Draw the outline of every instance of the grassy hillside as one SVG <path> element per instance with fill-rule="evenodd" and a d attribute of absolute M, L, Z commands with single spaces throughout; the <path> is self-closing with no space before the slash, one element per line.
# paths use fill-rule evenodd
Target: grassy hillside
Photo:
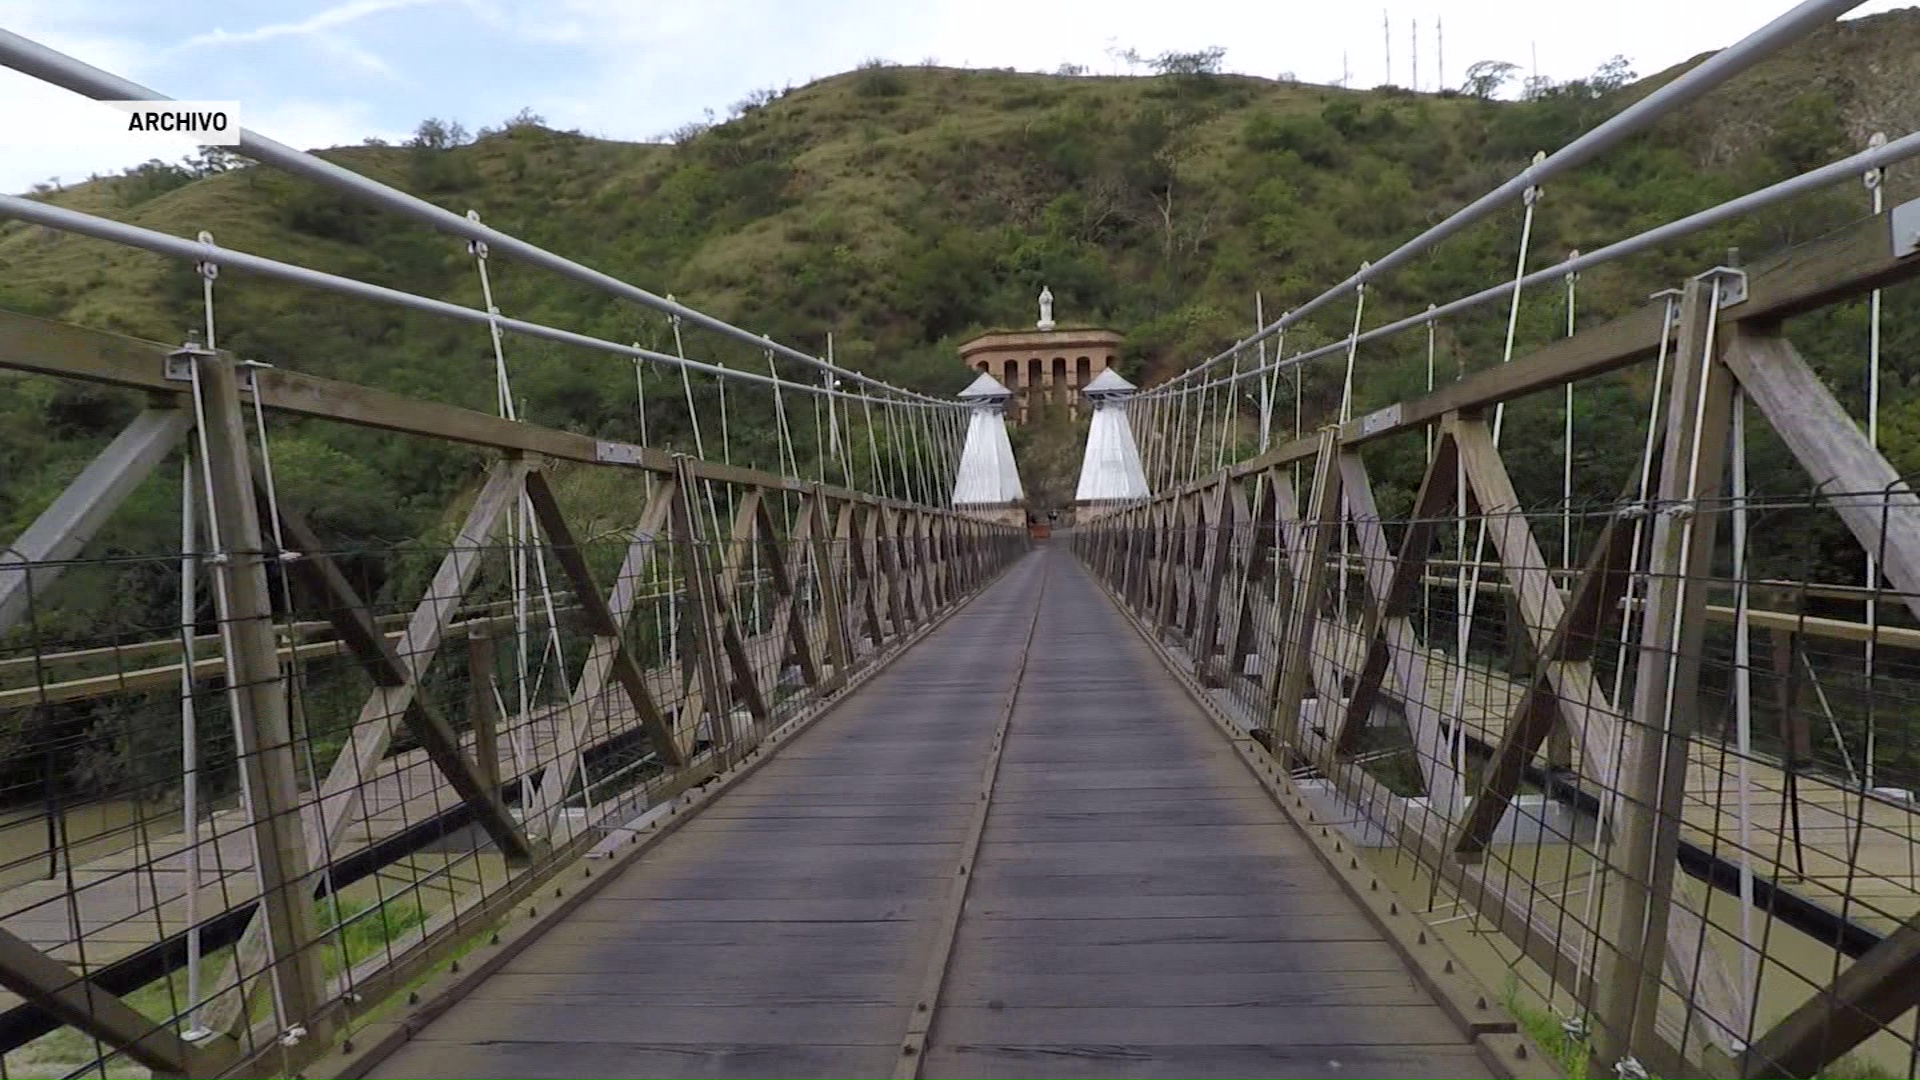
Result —
<path fill-rule="evenodd" d="M 1631 82 L 1616 68 L 1515 103 L 1393 90 L 1349 91 L 1236 76 L 1076 77 L 876 65 L 740 105 L 730 120 L 662 144 L 616 144 L 520 122 L 468 142 L 436 136 L 409 146 L 336 148 L 328 158 L 639 284 L 815 351 L 831 330 L 842 362 L 927 390 L 954 391 L 967 380 L 953 345 L 984 326 L 1022 323 L 1044 282 L 1062 319 L 1103 323 L 1125 332 L 1128 374 L 1151 380 L 1218 349 L 1251 328 L 1256 289 L 1271 314 L 1303 301 L 1679 72 Z M 1830 159 L 1882 128 L 1898 135 L 1920 124 L 1920 10 L 1835 27 L 1544 193 L 1533 243 L 1535 265 L 1610 241 Z M 184 236 L 208 229 L 225 245 L 475 305 L 480 287 L 464 245 L 262 168 L 198 175 L 152 168 L 44 194 L 51 201 Z M 482 408 L 493 407 L 487 337 L 479 330 L 229 275 L 219 281 L 220 344 L 277 364 Z M 170 341 L 200 322 L 198 281 L 186 267 L 89 240 L 0 224 L 0 306 Z M 289 425 L 276 433 L 276 455 L 294 493 L 336 536 L 390 540 L 420 535 L 474 473 L 471 455 L 326 428 Z M 0 404 L 0 526 L 17 529 L 127 416 L 134 404 L 93 389 L 9 378 Z M 1600 320 L 1740 249 L 1749 260 L 1863 213 L 1866 193 L 1852 184 L 1797 207 L 1699 237 L 1676 250 L 1589 273 L 1580 284 L 1581 319 Z M 631 372 L 615 359 L 510 341 L 508 358 L 531 419 L 614 437 L 638 437 Z M 1366 301 L 1369 325 L 1484 286 L 1512 272 L 1518 209 L 1422 258 Z M 496 258 L 495 291 L 502 311 L 616 339 L 671 345 L 662 320 Z M 1363 352 L 1360 406 L 1401 396 L 1425 379 L 1423 339 Z M 1851 400 L 1860 399 L 1861 316 L 1843 311 L 1810 328 L 1820 360 Z M 1442 330 L 1443 376 L 1497 361 L 1504 312 L 1488 312 Z M 1582 428 L 1606 454 L 1633 443 L 1625 382 L 1583 400 Z M 1901 366 L 1886 403 L 1897 458 L 1920 468 L 1920 399 Z M 159 483 L 106 543 L 163 549 L 170 494 Z M 1911 290 L 1889 294 L 1889 363 L 1905 365 L 1917 340 Z M 1565 313 L 1550 290 L 1523 307 L 1521 349 L 1558 335 Z M 651 397 L 650 432 L 685 441 L 677 383 L 661 379 Z M 739 457 L 771 463 L 764 402 L 741 402 Z M 1073 457 L 1045 438 L 1028 484 L 1057 492 Z M 1508 438 L 1557 445 L 1557 417 L 1515 409 Z M 1288 339 L 1296 346 L 1344 336 L 1352 309 L 1341 303 Z M 1416 462 L 1383 461 L 1383 499 L 1391 508 L 1417 481 Z M 739 366 L 764 366 L 764 358 L 709 340 L 689 339 L 689 350 Z M 1518 479 L 1557 490 L 1557 464 L 1542 453 Z M 1338 399 L 1337 372 L 1309 376 L 1310 408 Z M 1591 497 L 1611 497 L 1615 480 L 1596 467 Z M 1893 196 L 1914 193 L 1902 172 Z"/>

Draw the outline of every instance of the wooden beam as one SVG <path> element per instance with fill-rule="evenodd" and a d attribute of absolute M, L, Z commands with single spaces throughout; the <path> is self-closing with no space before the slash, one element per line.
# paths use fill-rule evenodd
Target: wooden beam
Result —
<path fill-rule="evenodd" d="M 826 639 L 827 657 L 832 666 L 832 671 L 823 688 L 830 691 L 844 684 L 854 659 L 854 649 L 848 629 L 846 607 L 842 598 L 829 499 L 816 486 L 807 504 L 811 516 L 809 543 L 814 572 L 827 629 Z"/>
<path fill-rule="evenodd" d="M 754 669 L 747 645 L 740 631 L 734 601 L 757 530 L 763 500 L 760 490 L 748 490 L 737 507 L 728 543 L 724 549 L 724 560 L 711 603 L 725 655 L 732 670 L 734 686 L 755 721 L 764 723 L 771 718 L 760 673 Z"/>
<path fill-rule="evenodd" d="M 1741 1060 L 1741 1075 L 1748 1078 L 1810 1078 L 1882 1030 L 1889 1027 L 1920 1004 L 1920 916 L 1914 916 L 1846 968 L 1830 985 L 1822 987 L 1753 1043 Z"/>
<path fill-rule="evenodd" d="M 1743 331 L 1734 333 L 1724 361 L 1823 494 L 1864 549 L 1879 561 L 1882 572 L 1911 611 L 1920 615 L 1920 500 L 1783 335 Z"/>
<path fill-rule="evenodd" d="M 29 613 L 33 594 L 49 589 L 76 555 L 179 441 L 190 425 L 190 416 L 178 409 L 149 407 L 136 416 L 60 493 L 11 544 L 0 548 L 0 634 Z"/>
<path fill-rule="evenodd" d="M 566 460 L 644 470 L 661 476 L 674 471 L 672 455 L 655 448 L 606 442 L 585 436 L 280 368 L 254 368 L 253 376 L 264 407 L 274 411 L 494 449 L 511 454 L 534 454 Z M 167 357 L 179 347 L 0 310 L 0 368 L 92 382 L 185 400 L 191 384 L 168 375 Z M 690 469 L 697 478 L 770 490 L 803 491 L 814 485 L 778 474 L 721 463 L 695 460 Z M 820 486 L 835 499 L 866 505 L 908 506 L 900 502 L 845 488 Z"/>
<path fill-rule="evenodd" d="M 197 1047 L 177 1036 L 170 1021 L 154 1021 L 8 930 L 0 929 L 0 985 L 38 1006 L 64 1024 L 70 1025 L 157 1074 L 186 1077 L 222 1074 L 234 1048 L 231 1040 L 221 1039 L 213 1045 Z"/>

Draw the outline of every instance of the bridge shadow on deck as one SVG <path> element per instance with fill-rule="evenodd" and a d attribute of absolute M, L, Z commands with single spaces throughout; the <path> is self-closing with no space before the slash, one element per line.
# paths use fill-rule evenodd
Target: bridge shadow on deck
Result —
<path fill-rule="evenodd" d="M 987 758 L 1037 603 L 1039 616 L 921 1073 L 927 1076 L 1489 1076 L 1484 1063 L 1082 570 L 1064 550 L 1031 555 L 839 710 L 682 828 L 377 1067 L 372 1076 L 891 1076 L 977 803 Z"/>

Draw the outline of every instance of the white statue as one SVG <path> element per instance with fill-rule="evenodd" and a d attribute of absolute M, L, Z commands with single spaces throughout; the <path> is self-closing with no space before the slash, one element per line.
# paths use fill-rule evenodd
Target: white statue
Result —
<path fill-rule="evenodd" d="M 1049 288 L 1043 286 L 1039 299 L 1040 317 L 1036 327 L 1042 331 L 1051 331 L 1055 325 L 1052 312 L 1053 297 Z"/>

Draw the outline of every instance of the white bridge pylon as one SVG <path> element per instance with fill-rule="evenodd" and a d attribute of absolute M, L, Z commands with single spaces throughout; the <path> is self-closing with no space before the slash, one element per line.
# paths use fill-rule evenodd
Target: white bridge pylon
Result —
<path fill-rule="evenodd" d="M 1149 492 L 1135 438 L 1126 412 L 1121 403 L 1133 393 L 1135 386 L 1110 367 L 1082 387 L 1080 391 L 1094 406 L 1076 494 L 1078 503 L 1098 503 L 1145 498 Z"/>
<path fill-rule="evenodd" d="M 1004 417 L 1004 406 L 1013 393 L 989 374 L 983 373 L 958 396 L 972 405 L 967 431 L 954 483 L 952 505 L 957 508 L 1007 507 L 1023 499 L 1024 492 L 1014 459 Z"/>

